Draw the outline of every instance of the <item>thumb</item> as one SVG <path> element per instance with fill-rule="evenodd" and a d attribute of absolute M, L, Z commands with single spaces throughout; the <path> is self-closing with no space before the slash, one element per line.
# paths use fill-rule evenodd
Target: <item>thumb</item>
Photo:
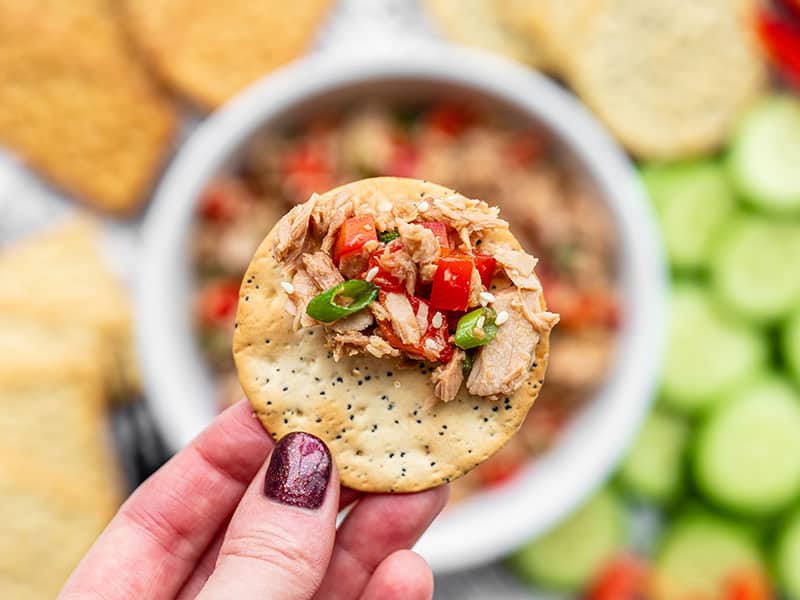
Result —
<path fill-rule="evenodd" d="M 325 443 L 311 434 L 296 432 L 283 437 L 274 448 L 266 464 L 251 483 L 232 518 L 220 549 L 215 569 L 198 597 L 207 600 L 217 600 L 233 598 L 273 598 L 300 600 L 311 598 L 321 583 L 329 562 L 334 542 L 339 490 L 338 476 Z"/>

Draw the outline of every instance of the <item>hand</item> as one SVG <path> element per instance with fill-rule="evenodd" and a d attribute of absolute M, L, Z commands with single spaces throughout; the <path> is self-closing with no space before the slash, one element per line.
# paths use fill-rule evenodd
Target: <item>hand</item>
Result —
<path fill-rule="evenodd" d="M 274 445 L 244 400 L 226 411 L 188 447 L 175 456 L 131 495 L 72 575 L 59 595 L 60 600 L 113 599 L 125 600 L 202 598 L 212 600 L 261 598 L 287 600 L 318 598 L 331 599 L 429 599 L 432 595 L 433 583 L 431 571 L 423 559 L 409 550 L 445 504 L 448 492 L 446 486 L 417 494 L 365 495 L 340 487 L 337 471 L 323 442 L 305 433 L 290 434 Z M 358 500 L 338 530 L 334 524 L 339 509 Z"/>

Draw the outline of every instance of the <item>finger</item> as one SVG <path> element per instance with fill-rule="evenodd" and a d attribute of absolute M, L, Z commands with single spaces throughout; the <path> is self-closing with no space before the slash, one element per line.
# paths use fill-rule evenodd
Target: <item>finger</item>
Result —
<path fill-rule="evenodd" d="M 203 555 L 194 571 L 184 585 L 177 597 L 177 600 L 187 600 L 194 599 L 198 594 L 207 581 L 214 569 L 222 542 L 227 529 L 227 522 L 219 531 L 209 547 Z M 340 487 L 339 511 L 341 511 L 360 498 L 363 494 L 350 488 Z"/>
<path fill-rule="evenodd" d="M 149 479 L 128 499 L 72 575 L 62 591 L 62 597 L 111 597 L 123 600 L 145 598 L 173 598 L 222 524 L 230 517 L 251 480 L 266 458 L 273 444 L 246 402 L 242 401 L 222 414 L 186 448 L 175 456 Z"/>
<path fill-rule="evenodd" d="M 339 500 L 339 479 L 325 443 L 310 434 L 298 432 L 286 436 L 277 444 L 268 461 L 246 492 L 232 519 L 221 547 L 216 567 L 199 597 L 207 599 L 248 598 L 279 598 L 289 600 L 310 599 L 321 582 L 329 561 L 336 532 L 335 524 Z"/>
<path fill-rule="evenodd" d="M 197 564 L 194 570 L 184 584 L 175 600 L 194 600 L 203 588 L 214 569 L 218 558 L 218 555 L 226 533 L 228 524 L 226 523 L 217 533 L 209 546 Z"/>
<path fill-rule="evenodd" d="M 410 550 L 401 550 L 392 554 L 380 563 L 368 583 L 360 600 L 429 600 L 433 597 L 434 582 L 432 573 L 428 565 L 422 557 Z"/>
<path fill-rule="evenodd" d="M 449 486 L 443 486 L 423 492 L 412 494 L 373 495 L 364 497 L 353 509 L 339 529 L 329 568 L 317 595 L 321 599 L 347 599 L 359 596 L 377 567 L 387 556 L 398 550 L 411 548 L 446 503 L 449 493 Z"/>

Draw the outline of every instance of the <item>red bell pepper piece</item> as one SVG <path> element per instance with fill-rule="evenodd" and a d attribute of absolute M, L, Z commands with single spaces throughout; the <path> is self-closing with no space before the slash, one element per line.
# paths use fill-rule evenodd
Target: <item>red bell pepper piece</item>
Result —
<path fill-rule="evenodd" d="M 336 243 L 333 250 L 333 260 L 338 265 L 342 256 L 358 251 L 363 247 L 365 243 L 372 240 L 377 241 L 377 236 L 374 218 L 370 215 L 352 217 L 344 221 L 339 231 Z"/>
<path fill-rule="evenodd" d="M 796 85 L 800 85 L 800 26 L 792 23 L 787 20 L 783 20 L 766 11 L 762 11 L 758 16 L 756 27 L 762 43 L 770 57 L 779 69 Z"/>
<path fill-rule="evenodd" d="M 433 318 L 437 311 L 431 308 L 429 303 L 423 299 L 412 296 L 407 296 L 415 314 L 418 316 L 421 308 L 427 312 L 427 329 L 422 335 L 418 345 L 404 344 L 395 331 L 390 322 L 379 320 L 378 324 L 384 337 L 391 346 L 404 351 L 417 358 L 434 362 L 448 363 L 452 358 L 454 351 L 453 346 L 449 339 L 449 327 L 446 314 L 442 313 L 442 323 L 440 327 L 434 327 Z M 436 345 L 436 350 L 425 343 L 429 339 Z"/>
<path fill-rule="evenodd" d="M 446 224 L 438 222 L 424 222 L 420 224 L 421 226 L 432 231 L 440 246 L 442 251 L 440 255 L 444 256 L 450 253 L 450 243 L 448 233 L 448 228 Z"/>
<path fill-rule="evenodd" d="M 459 254 L 442 257 L 437 263 L 437 269 L 433 277 L 430 302 L 433 309 L 446 310 L 465 311 L 468 307 L 473 265 L 472 256 Z"/>
<path fill-rule="evenodd" d="M 496 265 L 496 259 L 488 255 L 478 253 L 474 253 L 473 258 L 476 270 L 477 270 L 481 278 L 482 283 L 487 289 L 491 287 L 491 283 L 494 273 Z"/>
<path fill-rule="evenodd" d="M 587 600 L 641 600 L 648 597 L 647 592 L 648 570 L 644 562 L 639 558 L 628 555 L 623 555 L 611 562 L 603 571 L 590 589 Z"/>
<path fill-rule="evenodd" d="M 204 325 L 217 326 L 224 325 L 233 320 L 238 303 L 239 295 L 239 282 L 228 280 L 218 280 L 209 283 L 201 290 L 198 298 L 197 311 L 199 319 Z"/>

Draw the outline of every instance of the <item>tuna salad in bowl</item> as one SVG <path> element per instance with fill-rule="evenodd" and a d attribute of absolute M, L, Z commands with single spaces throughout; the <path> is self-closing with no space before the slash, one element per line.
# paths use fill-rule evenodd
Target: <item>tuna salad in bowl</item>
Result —
<path fill-rule="evenodd" d="M 560 314 L 560 323 L 552 330 L 546 381 L 517 432 L 488 459 L 452 483 L 451 505 L 417 547 L 440 572 L 492 560 L 558 522 L 603 481 L 629 442 L 648 407 L 664 332 L 664 276 L 656 228 L 628 160 L 575 99 L 552 83 L 503 60 L 466 50 L 414 48 L 403 55 L 317 57 L 295 64 L 258 83 L 204 123 L 189 140 L 170 169 L 146 218 L 138 296 L 140 346 L 149 401 L 173 448 L 181 447 L 224 406 L 244 396 L 230 351 L 250 260 L 281 217 L 316 194 L 365 178 L 387 176 L 432 181 L 501 210 L 487 219 L 508 221 L 522 255 L 506 256 L 475 236 L 465 245 L 459 230 L 444 222 L 430 200 L 414 199 L 422 213 L 407 222 L 382 223 L 377 210 L 372 222 L 349 222 L 356 239 L 359 223 L 366 236 L 364 255 L 347 258 L 348 241 L 329 240 L 322 258 L 322 235 L 300 261 L 317 294 L 299 295 L 303 288 L 290 269 L 276 278 L 276 310 L 341 360 L 398 360 L 413 367 L 428 394 L 420 397 L 426 411 L 455 404 L 461 395 L 484 390 L 488 413 L 505 411 L 505 398 L 526 388 L 512 366 L 492 370 L 476 360 L 492 344 L 464 348 L 455 343 L 459 322 L 473 312 L 468 346 L 496 328 L 494 341 L 518 314 L 506 306 L 503 288 L 493 290 L 487 272 L 513 285 L 512 275 L 523 281 L 532 256 L 548 312 Z M 330 318 L 330 296 L 318 301 L 317 326 L 304 326 L 301 305 L 351 279 L 379 288 L 366 309 L 344 317 L 371 323 L 344 338 Z M 435 309 L 430 251 L 437 261 L 448 258 L 457 273 L 471 263 L 469 286 L 460 276 Z M 395 393 L 393 367 L 361 377 L 357 388 L 384 389 L 377 399 Z M 401 235 L 417 252 L 413 286 L 392 251 Z M 315 374 L 286 393 L 305 394 L 318 385 Z M 347 306 L 373 287 L 345 293 Z"/>

